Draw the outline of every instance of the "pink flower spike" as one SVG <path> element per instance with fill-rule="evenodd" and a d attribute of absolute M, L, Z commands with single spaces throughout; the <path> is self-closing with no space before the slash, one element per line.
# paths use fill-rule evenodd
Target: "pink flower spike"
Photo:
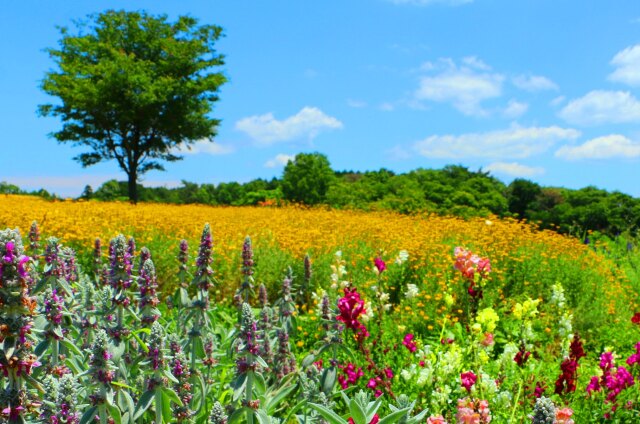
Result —
<path fill-rule="evenodd" d="M 461 379 L 461 384 L 469 393 L 471 389 L 471 388 L 476 382 L 477 381 L 477 377 L 472 371 L 468 371 L 468 372 L 463 373 L 460 375 Z"/>

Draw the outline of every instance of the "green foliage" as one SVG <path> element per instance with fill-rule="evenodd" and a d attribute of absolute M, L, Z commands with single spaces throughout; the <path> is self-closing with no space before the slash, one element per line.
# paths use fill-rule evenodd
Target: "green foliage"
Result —
<path fill-rule="evenodd" d="M 75 158 L 85 167 L 107 160 L 115 160 L 128 177 L 128 194 L 132 201 L 138 201 L 137 184 L 139 176 L 150 170 L 163 170 L 162 161 L 174 161 L 181 158 L 174 153 L 176 148 L 203 139 L 211 139 L 215 134 L 219 121 L 209 116 L 219 88 L 226 80 L 224 74 L 212 71 L 223 64 L 223 57 L 215 51 L 214 44 L 222 34 L 222 28 L 212 25 L 198 26 L 195 18 L 183 16 L 170 23 L 165 15 L 153 16 L 146 13 L 109 10 L 77 24 L 77 33 L 72 35 L 67 28 L 61 28 L 60 48 L 47 50 L 59 69 L 46 73 L 41 88 L 48 94 L 59 99 L 61 103 L 40 105 L 39 110 L 42 115 L 62 118 L 63 127 L 53 135 L 57 141 L 90 148 L 88 152 L 82 153 Z"/>
<path fill-rule="evenodd" d="M 315 205 L 324 202 L 329 187 L 334 177 L 334 173 L 326 156 L 319 153 L 311 153 L 311 154 L 299 153 L 293 161 L 289 161 L 285 167 L 282 179 L 282 190 L 285 199 L 294 202 L 299 202 L 310 205 Z"/>

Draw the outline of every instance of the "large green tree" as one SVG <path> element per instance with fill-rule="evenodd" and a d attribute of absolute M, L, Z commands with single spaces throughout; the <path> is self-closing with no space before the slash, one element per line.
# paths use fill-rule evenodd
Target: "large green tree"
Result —
<path fill-rule="evenodd" d="M 85 167 L 107 160 L 115 160 L 128 176 L 128 190 L 131 201 L 138 201 L 137 182 L 146 171 L 164 169 L 161 161 L 174 161 L 182 158 L 176 153 L 177 148 L 202 139 L 213 140 L 219 121 L 210 116 L 214 102 L 218 100 L 219 87 L 227 80 L 218 69 L 223 63 L 223 56 L 216 52 L 214 44 L 222 36 L 222 28 L 212 25 L 199 25 L 195 18 L 183 16 L 171 23 L 166 16 L 153 16 L 143 12 L 114 11 L 110 10 L 76 24 L 77 33 L 73 34 L 66 28 L 61 28 L 60 48 L 47 50 L 58 68 L 45 74 L 41 87 L 46 93 L 59 99 L 60 103 L 40 105 L 39 110 L 42 115 L 62 118 L 63 127 L 52 136 L 60 142 L 89 148 L 88 152 L 82 153 L 75 158 Z"/>
<path fill-rule="evenodd" d="M 309 205 L 314 205 L 324 202 L 329 187 L 336 177 L 326 156 L 319 153 L 300 153 L 295 156 L 294 161 L 289 161 L 285 167 L 281 184 L 283 194 L 285 199 L 296 202 L 300 202 Z"/>

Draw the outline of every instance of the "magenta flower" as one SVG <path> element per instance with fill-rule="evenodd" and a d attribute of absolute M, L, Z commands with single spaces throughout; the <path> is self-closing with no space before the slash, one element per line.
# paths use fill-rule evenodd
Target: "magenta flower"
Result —
<path fill-rule="evenodd" d="M 338 308 L 341 314 L 337 316 L 337 320 L 343 322 L 346 326 L 346 327 L 351 329 L 359 335 L 359 337 L 368 337 L 369 334 L 365 326 L 359 321 L 359 317 L 366 312 L 364 305 L 364 300 L 361 299 L 359 294 L 355 288 L 352 289 L 346 288 L 344 289 L 345 297 L 338 299 Z"/>
<path fill-rule="evenodd" d="M 412 353 L 416 351 L 417 349 L 416 343 L 413 341 L 414 337 L 414 335 L 410 333 L 406 334 L 403 340 L 402 344 Z"/>
<path fill-rule="evenodd" d="M 379 257 L 381 256 L 377 256 L 374 260 L 374 264 L 379 274 L 386 270 L 386 265 L 384 261 Z"/>
<path fill-rule="evenodd" d="M 471 371 L 467 371 L 469 372 L 461 373 L 460 378 L 461 376 L 461 384 L 469 393 L 470 391 L 472 386 L 476 383 L 477 379 L 477 376 Z"/>

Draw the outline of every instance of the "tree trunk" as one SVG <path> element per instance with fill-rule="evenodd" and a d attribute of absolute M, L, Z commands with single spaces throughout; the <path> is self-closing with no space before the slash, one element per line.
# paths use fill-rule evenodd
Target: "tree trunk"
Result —
<path fill-rule="evenodd" d="M 138 201 L 137 180 L 137 169 L 132 169 L 128 174 L 128 194 L 130 202 L 136 205 Z"/>

